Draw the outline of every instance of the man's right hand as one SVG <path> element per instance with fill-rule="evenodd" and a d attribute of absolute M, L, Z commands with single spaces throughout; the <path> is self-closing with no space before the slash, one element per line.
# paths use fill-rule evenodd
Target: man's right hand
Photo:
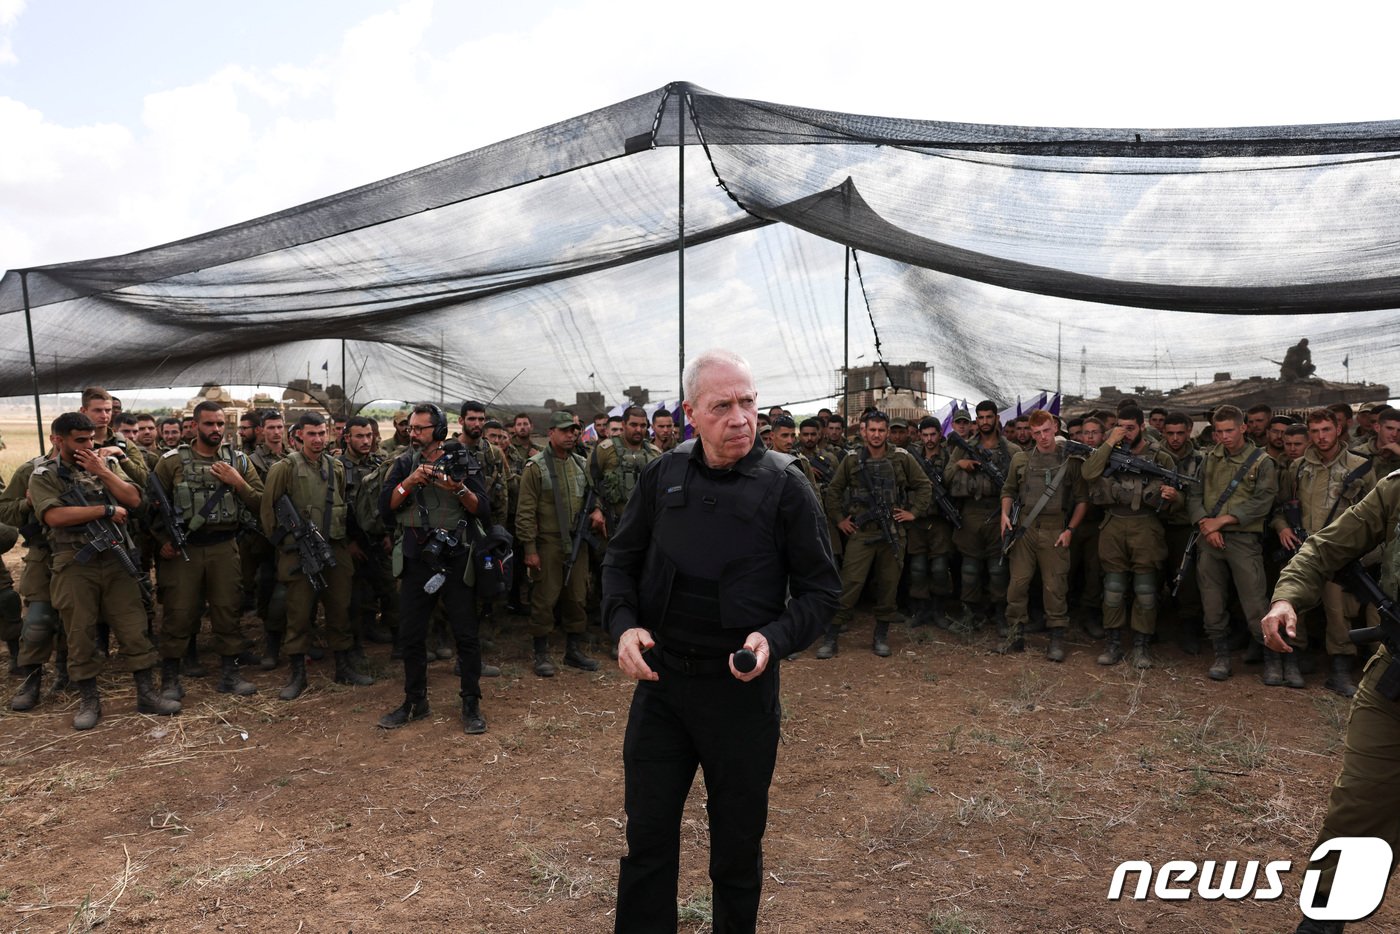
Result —
<path fill-rule="evenodd" d="M 618 664 L 623 673 L 636 680 L 644 680 L 655 681 L 659 680 L 657 673 L 650 668 L 642 657 L 643 653 L 653 647 L 655 643 L 649 631 L 639 626 L 625 631 L 619 639 L 618 648 Z"/>
<path fill-rule="evenodd" d="M 1285 528 L 1278 532 L 1280 544 L 1289 551 L 1295 551 L 1301 546 L 1298 538 L 1291 528 Z"/>
<path fill-rule="evenodd" d="M 537 571 L 541 569 L 541 559 L 538 553 L 526 555 L 523 560 L 524 566 L 529 569 Z"/>
<path fill-rule="evenodd" d="M 1261 629 L 1266 647 L 1277 652 L 1289 653 L 1294 650 L 1285 640 L 1285 636 L 1289 639 L 1296 638 L 1298 618 L 1295 608 L 1288 601 L 1275 601 L 1261 621 Z"/>

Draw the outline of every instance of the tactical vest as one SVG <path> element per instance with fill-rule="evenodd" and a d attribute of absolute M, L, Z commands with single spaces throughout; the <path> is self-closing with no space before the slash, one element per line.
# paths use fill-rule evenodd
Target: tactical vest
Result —
<path fill-rule="evenodd" d="M 454 530 L 467 513 L 460 501 L 451 491 L 441 489 L 430 483 L 415 489 L 410 493 L 408 506 L 399 510 L 394 517 L 401 528 Z M 398 455 L 400 460 L 406 457 L 408 467 L 405 476 L 417 469 L 424 461 L 422 453 L 418 448 L 412 448 L 407 453 Z"/>
<path fill-rule="evenodd" d="M 1146 496 L 1151 489 L 1160 489 L 1160 480 L 1124 471 L 1117 471 L 1111 474 L 1106 473 L 1093 482 L 1090 492 L 1090 501 L 1096 505 L 1108 507 L 1125 507 L 1132 511 L 1153 510 L 1160 499 L 1154 499 L 1152 503 L 1146 503 Z M 1155 463 L 1159 448 L 1154 444 L 1148 443 L 1141 452 L 1133 455 L 1141 459 Z M 1113 514 L 1118 515 L 1126 510 L 1115 510 Z"/>
<path fill-rule="evenodd" d="M 571 453 L 566 462 L 570 466 L 562 469 L 565 476 L 561 482 L 565 483 L 565 506 L 569 512 L 569 516 L 557 517 L 558 534 L 564 534 L 571 526 L 576 513 L 582 505 L 587 493 L 586 465 L 582 455 Z M 549 447 L 531 457 L 530 462 L 535 464 L 540 471 L 541 483 L 540 509 L 548 508 L 552 514 L 555 510 L 555 501 L 553 497 L 554 478 L 548 458 L 553 458 L 555 471 L 561 470 L 559 459 L 554 457 Z"/>
<path fill-rule="evenodd" d="M 183 515 L 187 523 L 197 515 L 201 515 L 221 483 L 213 474 L 211 468 L 216 461 L 196 457 L 188 444 L 182 444 L 164 456 L 179 456 L 181 463 L 173 490 L 172 503 Z M 240 496 L 231 489 L 227 489 L 210 512 L 201 529 L 211 531 L 218 530 L 225 531 L 240 527 L 248 513 Z M 248 466 L 247 457 L 240 452 L 235 453 L 229 449 L 221 449 L 221 453 L 227 450 L 233 467 L 244 474 Z"/>
<path fill-rule="evenodd" d="M 689 591 L 704 591 L 713 599 L 720 631 L 710 635 L 727 643 L 709 645 L 713 649 L 738 647 L 745 633 L 780 617 L 786 602 L 789 569 L 784 562 L 785 549 L 778 509 L 785 482 L 808 483 L 791 456 L 765 450 L 754 474 L 721 481 L 705 476 L 691 458 L 695 440 L 684 442 L 662 456 L 655 491 L 652 532 L 639 583 L 639 618 L 648 626 L 659 626 L 665 643 L 667 622 L 684 613 L 694 618 L 688 607 L 669 606 L 678 574 L 684 577 Z M 692 628 L 686 641 L 694 648 L 704 648 L 704 633 Z"/>
<path fill-rule="evenodd" d="M 643 469 L 660 455 L 659 451 L 645 442 L 635 451 L 617 439 L 607 439 L 600 443 L 599 451 L 610 448 L 613 456 L 613 462 L 603 473 L 600 492 L 615 513 L 620 515 L 631 497 Z"/>
<path fill-rule="evenodd" d="M 893 508 L 901 506 L 905 498 L 904 478 L 895 465 L 895 448 L 888 449 L 884 458 L 870 458 L 868 448 L 862 446 L 856 455 L 859 459 L 859 467 L 853 472 L 854 482 L 847 485 L 845 492 L 847 500 L 846 506 L 849 514 L 856 515 L 874 507 L 877 502 L 876 491 L 883 493 L 883 501 Z"/>
<path fill-rule="evenodd" d="M 954 472 L 952 479 L 947 485 L 951 496 L 975 500 L 990 499 L 995 503 L 999 503 L 1001 491 L 983 469 L 979 468 L 969 472 L 960 469 Z M 1012 453 L 1005 438 L 998 436 L 996 447 L 980 449 L 980 453 L 987 458 L 1004 474 L 1009 470 Z M 957 452 L 950 455 L 950 460 L 975 459 L 959 448 Z M 975 448 L 980 445 L 980 438 L 975 436 L 970 443 Z"/>
<path fill-rule="evenodd" d="M 284 448 L 284 452 L 280 455 L 273 454 L 265 445 L 257 445 L 250 459 L 259 471 L 261 477 L 265 480 L 272 466 L 289 456 L 291 452 Z"/>
<path fill-rule="evenodd" d="M 313 521 L 328 541 L 345 541 L 347 534 L 347 507 L 344 491 L 344 466 L 335 458 L 323 452 L 316 465 L 312 465 L 300 452 L 293 452 L 284 459 L 292 464 L 292 477 L 287 489 L 288 494 L 304 520 Z"/>
<path fill-rule="evenodd" d="M 1057 443 L 1052 453 L 1043 453 L 1033 446 L 1026 451 L 1026 458 L 1019 470 L 1018 483 L 1023 515 L 1027 516 L 1041 498 L 1068 458 L 1063 444 Z M 1056 491 L 1059 496 L 1062 510 L 1071 491 L 1073 466 L 1064 471 Z M 1049 511 L 1056 505 L 1052 499 L 1038 517 L 1053 517 L 1056 522 L 1063 522 L 1064 517 Z"/>

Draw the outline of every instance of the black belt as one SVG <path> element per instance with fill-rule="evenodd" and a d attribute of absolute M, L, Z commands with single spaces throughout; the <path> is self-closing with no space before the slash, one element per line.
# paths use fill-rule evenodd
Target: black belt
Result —
<path fill-rule="evenodd" d="M 202 547 L 221 544 L 234 539 L 239 535 L 240 529 L 229 529 L 195 533 L 187 536 L 187 545 Z"/>
<path fill-rule="evenodd" d="M 689 657 L 671 652 L 656 645 L 649 652 L 664 668 L 676 673 L 693 676 L 710 677 L 730 674 L 728 657 L 717 658 L 709 657 Z"/>

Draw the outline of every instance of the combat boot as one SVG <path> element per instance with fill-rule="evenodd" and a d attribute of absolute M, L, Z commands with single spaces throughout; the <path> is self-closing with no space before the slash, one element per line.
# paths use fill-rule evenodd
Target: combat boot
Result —
<path fill-rule="evenodd" d="M 892 654 L 888 641 L 889 622 L 876 622 L 874 627 L 872 645 L 872 652 L 879 657 L 888 657 Z"/>
<path fill-rule="evenodd" d="M 1299 650 L 1288 653 L 1277 653 L 1281 656 L 1283 672 L 1282 670 L 1283 683 L 1290 688 L 1301 689 L 1305 687 L 1306 683 L 1299 666 Z"/>
<path fill-rule="evenodd" d="M 1280 686 L 1284 683 L 1283 666 L 1281 654 L 1270 649 L 1265 649 L 1263 659 L 1262 683 L 1267 686 Z"/>
<path fill-rule="evenodd" d="M 463 698 L 462 716 L 463 732 L 469 735 L 484 734 L 487 730 L 486 722 L 480 711 L 479 698 L 474 695 Z"/>
<path fill-rule="evenodd" d="M 205 677 L 207 672 L 198 659 L 197 634 L 191 636 L 181 669 L 186 676 L 193 677 Z"/>
<path fill-rule="evenodd" d="M 951 625 L 943 604 L 943 598 L 939 596 L 932 596 L 926 601 L 927 615 L 927 621 L 939 629 L 948 630 Z"/>
<path fill-rule="evenodd" d="M 149 668 L 133 672 L 133 677 L 136 687 L 137 713 L 167 716 L 181 713 L 181 704 L 177 701 L 169 699 L 156 691 L 153 670 Z"/>
<path fill-rule="evenodd" d="M 814 654 L 815 658 L 821 660 L 830 659 L 839 653 L 838 640 L 839 630 L 829 625 L 826 630 L 822 640 Z"/>
<path fill-rule="evenodd" d="M 998 636 L 1002 638 L 1007 638 L 1009 631 L 1009 626 L 1007 618 L 1005 605 L 1001 604 L 996 606 L 994 611 L 996 630 Z"/>
<path fill-rule="evenodd" d="M 54 682 L 49 691 L 49 696 L 66 692 L 70 689 L 71 685 L 67 667 L 68 658 L 66 649 L 57 652 L 55 660 L 55 667 Z"/>
<path fill-rule="evenodd" d="M 21 666 L 21 674 L 23 678 L 19 687 L 9 702 L 10 709 L 17 712 L 32 710 L 38 704 L 41 691 L 42 673 L 42 665 Z"/>
<path fill-rule="evenodd" d="M 1245 664 L 1257 664 L 1263 661 L 1267 664 L 1264 647 L 1261 642 L 1251 639 L 1245 649 L 1242 659 Z"/>
<path fill-rule="evenodd" d="M 1090 638 L 1097 639 L 1105 638 L 1106 632 L 1102 624 L 1102 610 L 1098 605 L 1084 608 L 1081 615 L 1081 626 Z"/>
<path fill-rule="evenodd" d="M 419 701 L 406 699 L 400 706 L 382 717 L 378 722 L 378 726 L 383 729 L 395 729 L 403 726 L 410 722 L 426 718 L 431 713 L 426 699 Z"/>
<path fill-rule="evenodd" d="M 550 659 L 548 649 L 548 636 L 538 636 L 533 638 L 533 650 L 534 658 L 533 671 L 537 676 L 547 678 L 556 676 L 557 669 Z"/>
<path fill-rule="evenodd" d="M 1097 664 L 1104 666 L 1110 666 L 1118 664 L 1124 657 L 1122 645 L 1122 629 L 1114 629 L 1106 632 L 1106 642 L 1104 651 L 1097 659 Z"/>
<path fill-rule="evenodd" d="M 1150 652 L 1150 645 L 1151 635 L 1144 633 L 1134 633 L 1132 655 L 1132 662 L 1135 668 L 1139 670 L 1149 669 L 1153 667 L 1153 662 Z"/>
<path fill-rule="evenodd" d="M 265 648 L 259 664 L 260 669 L 266 671 L 274 670 L 280 663 L 280 651 L 283 639 L 283 632 L 270 630 L 265 632 Z"/>
<path fill-rule="evenodd" d="M 335 650 L 334 655 L 335 661 L 334 682 L 358 686 L 367 686 L 375 683 L 373 678 L 356 670 L 351 663 L 351 653 L 347 650 Z"/>
<path fill-rule="evenodd" d="M 1049 627 L 1043 609 L 1036 607 L 1031 607 L 1028 613 L 1028 617 L 1024 632 L 1029 633 L 1037 633 L 1046 631 Z"/>
<path fill-rule="evenodd" d="M 1353 697 L 1357 691 L 1357 687 L 1351 675 L 1351 667 L 1352 657 L 1347 655 L 1332 655 L 1330 659 L 1331 673 L 1325 682 L 1325 688 L 1347 698 Z"/>
<path fill-rule="evenodd" d="M 595 659 L 587 655 L 584 650 L 584 636 L 580 633 L 569 633 L 566 637 L 566 648 L 563 658 L 564 664 L 586 671 L 597 671 L 600 667 L 600 663 Z"/>
<path fill-rule="evenodd" d="M 8 649 L 10 658 L 10 663 L 9 674 L 12 676 L 19 676 L 25 673 L 18 661 L 19 651 L 19 638 L 4 640 Z"/>
<path fill-rule="evenodd" d="M 1214 638 L 1212 642 L 1214 653 L 1214 662 L 1207 673 L 1212 680 L 1222 681 L 1228 680 L 1232 675 L 1229 638 Z"/>
<path fill-rule="evenodd" d="M 239 669 L 238 656 L 221 656 L 221 678 L 215 689 L 221 693 L 228 693 L 240 696 L 249 696 L 257 693 L 256 686 L 242 678 Z"/>
<path fill-rule="evenodd" d="M 290 668 L 289 675 L 289 680 L 279 693 L 279 698 L 285 701 L 294 700 L 307 690 L 306 659 L 305 654 L 289 654 L 288 659 Z"/>
<path fill-rule="evenodd" d="M 162 659 L 161 666 L 161 696 L 169 700 L 176 701 L 182 700 L 186 694 L 181 681 L 181 659 Z"/>
<path fill-rule="evenodd" d="M 80 694 L 80 705 L 72 721 L 74 729 L 82 731 L 94 728 L 102 717 L 100 698 L 95 677 L 77 681 Z"/>
<path fill-rule="evenodd" d="M 1063 627 L 1055 627 L 1049 629 L 1049 642 L 1046 653 L 1046 658 L 1050 661 L 1058 663 L 1063 662 L 1066 656 L 1064 641 L 1065 631 Z"/>

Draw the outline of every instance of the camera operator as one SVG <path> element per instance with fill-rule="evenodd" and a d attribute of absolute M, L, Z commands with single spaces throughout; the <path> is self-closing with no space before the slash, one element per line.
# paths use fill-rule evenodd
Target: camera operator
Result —
<path fill-rule="evenodd" d="M 463 730 L 469 734 L 484 733 L 487 725 L 480 711 L 480 645 L 472 589 L 465 579 L 469 558 L 470 528 L 478 521 L 489 527 L 490 507 L 479 467 L 466 449 L 454 442 L 447 452 L 448 423 L 444 411 L 433 404 L 416 405 L 409 417 L 410 450 L 398 455 L 385 481 L 380 499 L 381 511 L 397 525 L 394 567 L 400 582 L 400 630 L 405 676 L 405 702 L 378 721 L 381 728 L 392 729 L 428 716 L 426 639 L 430 619 L 438 599 L 444 600 L 460 661 Z"/>

